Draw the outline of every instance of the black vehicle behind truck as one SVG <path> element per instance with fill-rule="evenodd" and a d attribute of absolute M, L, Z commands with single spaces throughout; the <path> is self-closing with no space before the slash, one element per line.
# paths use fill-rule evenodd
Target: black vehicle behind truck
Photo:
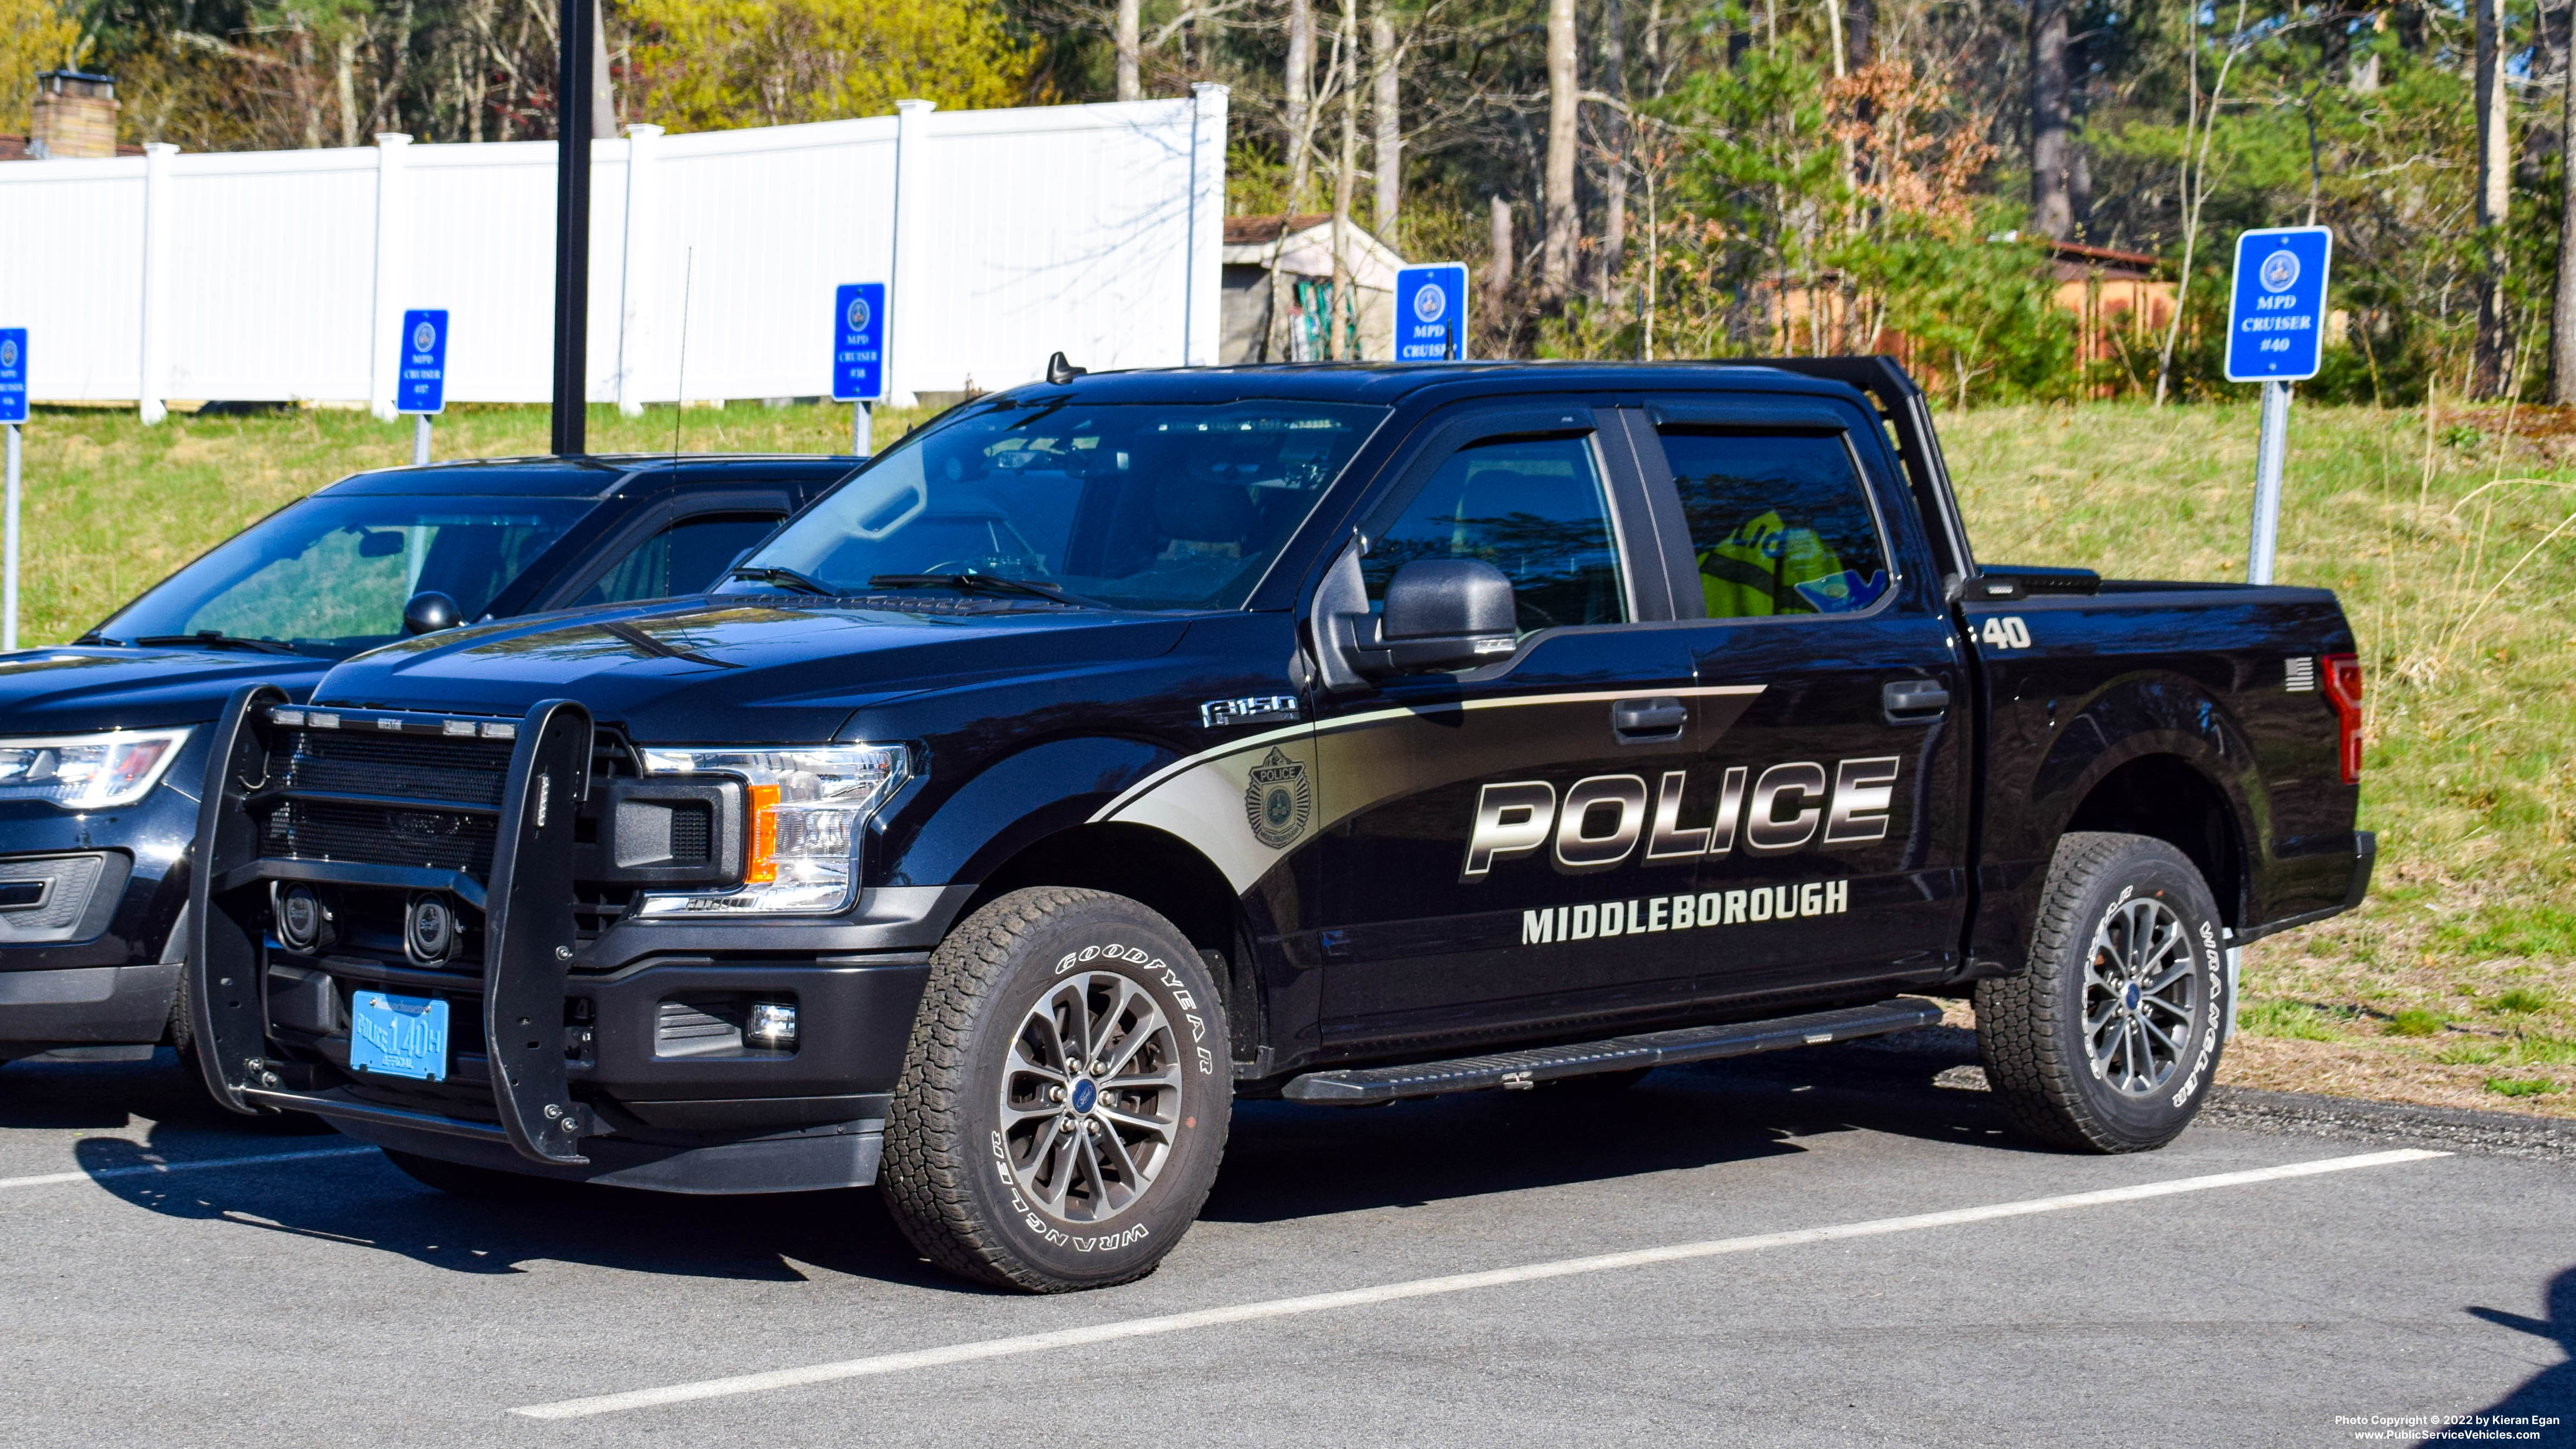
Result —
<path fill-rule="evenodd" d="M 173 1007 L 185 948 L 181 920 L 209 726 L 243 681 L 269 682 L 299 700 L 335 662 L 385 642 L 467 620 L 697 593 L 792 512 L 855 468 L 858 458 L 661 456 L 473 460 L 354 474 L 278 510 L 157 584 L 71 644 L 0 654 L 0 1062 L 35 1057 L 100 1061 L 146 1058 L 164 1041 L 187 1050 L 191 1035 Z"/>
<path fill-rule="evenodd" d="M 1040 1291 L 1103 1285 L 1149 1272 L 1196 1216 L 1239 1094 L 1350 1104 L 1583 1077 L 1612 1084 L 1654 1066 L 1901 1030 L 1938 1019 L 1929 995 L 1973 995 L 1991 1082 L 2032 1134 L 2090 1151 L 2158 1147 L 2195 1114 L 2225 1039 L 2229 947 L 2357 903 L 2373 858 L 2356 818 L 2360 678 L 2350 628 L 2326 591 L 2104 581 L 2078 570 L 1981 566 L 1970 552 L 1920 392 L 1883 358 L 1736 365 L 1328 367 L 1092 375 L 975 400 L 908 438 L 795 519 L 711 597 L 421 638 L 337 666 L 305 703 L 246 686 L 218 725 L 195 854 L 199 1032 L 210 1088 L 245 1111 L 313 1110 L 436 1186 L 491 1193 L 533 1174 L 694 1193 L 879 1185 L 915 1245 L 956 1272 Z"/>

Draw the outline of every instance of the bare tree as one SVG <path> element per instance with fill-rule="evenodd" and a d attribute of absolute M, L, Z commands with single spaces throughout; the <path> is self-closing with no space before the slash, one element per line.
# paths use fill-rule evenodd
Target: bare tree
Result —
<path fill-rule="evenodd" d="M 1348 243 L 1357 154 L 1357 109 L 1361 98 L 1357 79 L 1358 45 L 1357 0 L 1342 0 L 1333 53 L 1335 84 L 1340 93 L 1340 131 L 1335 167 L 1331 232 L 1333 287 L 1325 321 L 1325 358 L 1334 359 L 1349 356 L 1341 321 L 1354 310 Z"/>
<path fill-rule="evenodd" d="M 1626 243 L 1629 153 L 1627 61 L 1622 0 L 1602 0 L 1602 87 L 1612 102 L 1603 115 L 1604 162 L 1602 184 L 1604 202 L 1603 245 L 1599 261 L 1598 292 L 1605 302 L 1613 299 L 1619 284 Z"/>
<path fill-rule="evenodd" d="M 1115 98 L 1121 102 L 1142 100 L 1140 61 L 1141 0 L 1115 0 Z"/>
<path fill-rule="evenodd" d="M 1499 314 L 1512 288 L 1515 268 L 1515 244 L 1511 205 L 1502 195 L 1490 197 L 1489 236 L 1489 258 L 1485 279 L 1489 314 Z"/>
<path fill-rule="evenodd" d="M 2055 241 L 2072 237 L 2074 217 L 2070 189 L 2071 104 L 2070 53 L 2067 0 L 2032 0 L 2029 25 L 2030 55 L 2029 105 L 2032 229 Z"/>
<path fill-rule="evenodd" d="M 1370 41 L 1372 65 L 1372 114 L 1374 125 L 1372 152 L 1375 187 L 1373 221 L 1378 236 L 1395 246 L 1401 196 L 1402 143 L 1400 70 L 1403 56 L 1386 0 L 1377 0 L 1372 15 Z"/>
<path fill-rule="evenodd" d="M 2504 257 L 2500 234 L 2507 221 L 2511 163 L 2503 48 L 2504 0 L 2475 0 L 2475 107 L 2478 132 L 2476 222 L 2481 232 L 2484 260 L 2477 286 L 2477 327 L 2470 392 L 2473 397 L 2485 399 L 2500 397 L 2506 386 L 2508 348 L 2503 303 Z"/>
<path fill-rule="evenodd" d="M 591 27 L 593 42 L 592 134 L 595 139 L 614 139 L 619 133 L 605 21 L 600 0 L 592 0 L 593 13 Z"/>
<path fill-rule="evenodd" d="M 1285 208 L 1291 214 L 1304 204 L 1311 178 L 1313 122 L 1313 69 L 1315 34 L 1312 0 L 1287 0 L 1287 46 L 1283 72 L 1284 103 L 1283 114 L 1289 148 L 1289 183 Z"/>
<path fill-rule="evenodd" d="M 1570 285 L 1579 230 L 1576 190 L 1579 91 L 1577 82 L 1575 0 L 1549 0 L 1546 24 L 1546 50 L 1549 96 L 1544 179 L 1546 212 L 1541 269 L 1541 289 L 1550 300 L 1561 298 Z"/>

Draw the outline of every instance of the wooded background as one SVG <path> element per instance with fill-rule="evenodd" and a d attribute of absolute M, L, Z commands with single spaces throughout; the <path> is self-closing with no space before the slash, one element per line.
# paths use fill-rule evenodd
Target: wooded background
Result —
<path fill-rule="evenodd" d="M 2335 228 L 2339 340 L 2308 395 L 2395 404 L 2466 397 L 2576 400 L 2576 296 L 2556 297 L 2576 228 L 2565 227 L 2571 1 L 2366 6 L 2211 0 L 1487 0 L 606 0 L 598 132 L 638 119 L 693 131 L 883 113 L 908 95 L 955 107 L 1165 97 L 1203 79 L 1232 85 L 1231 211 L 1344 213 L 1416 260 L 1464 260 L 1479 279 L 1477 351 L 1485 355 L 1673 357 L 1866 350 L 1896 336 L 1946 401 L 2217 395 L 2226 270 L 2238 229 L 2315 221 Z M 0 130 L 24 130 L 33 71 L 68 64 L 118 77 L 124 140 L 170 140 L 193 150 L 363 145 L 378 130 L 444 143 L 551 136 L 555 0 L 0 0 Z M 2064 305 L 2048 238 L 2155 255 L 2179 299 L 2170 321 L 2092 336 Z"/>

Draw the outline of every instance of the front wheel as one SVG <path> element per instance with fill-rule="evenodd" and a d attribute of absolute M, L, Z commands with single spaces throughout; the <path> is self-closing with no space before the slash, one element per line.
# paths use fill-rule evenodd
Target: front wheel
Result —
<path fill-rule="evenodd" d="M 1231 1119 L 1229 1037 L 1215 982 L 1191 944 L 1159 914 L 1128 898 L 1091 890 L 1039 887 L 1003 895 L 960 923 L 936 950 L 888 1120 L 881 1192 L 897 1224 L 917 1249 L 940 1267 L 979 1281 L 1038 1293 L 1111 1286 L 1150 1274 L 1192 1223 L 1215 1177 Z"/>
<path fill-rule="evenodd" d="M 2220 920 L 2208 888 L 2191 861 L 2166 842 L 2133 835 L 2079 832 L 2062 837 L 2050 864 L 2024 975 L 1977 983 L 1975 1001 L 1980 1052 L 1990 1083 L 2018 1127 L 2031 1136 L 2060 1146 L 2105 1153 L 2150 1150 L 2171 1141 L 2197 1115 L 2218 1062 L 2228 1001 Z"/>

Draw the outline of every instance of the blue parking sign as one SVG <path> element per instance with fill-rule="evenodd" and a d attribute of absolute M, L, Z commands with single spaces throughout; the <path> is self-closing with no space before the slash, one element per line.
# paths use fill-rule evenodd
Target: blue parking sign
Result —
<path fill-rule="evenodd" d="M 27 330 L 23 328 L 0 329 L 0 424 L 23 424 L 28 418 Z"/>
<path fill-rule="evenodd" d="M 832 396 L 836 402 L 877 401 L 884 396 L 884 346 L 887 322 L 884 283 L 855 283 L 836 287 L 833 329 Z"/>
<path fill-rule="evenodd" d="M 403 315 L 400 339 L 396 408 L 397 414 L 438 414 L 444 411 L 444 375 L 450 317 L 446 309 L 407 310 Z"/>
<path fill-rule="evenodd" d="M 1403 268 L 1398 271 L 1396 287 L 1395 361 L 1432 362 L 1467 358 L 1468 274 L 1465 265 L 1452 263 Z"/>
<path fill-rule="evenodd" d="M 2328 314 L 2328 285 L 2332 245 L 2331 231 L 2324 227 L 2254 229 L 2241 234 L 2237 245 L 2225 369 L 2227 380 L 2238 382 L 2306 380 L 2318 373 Z"/>

